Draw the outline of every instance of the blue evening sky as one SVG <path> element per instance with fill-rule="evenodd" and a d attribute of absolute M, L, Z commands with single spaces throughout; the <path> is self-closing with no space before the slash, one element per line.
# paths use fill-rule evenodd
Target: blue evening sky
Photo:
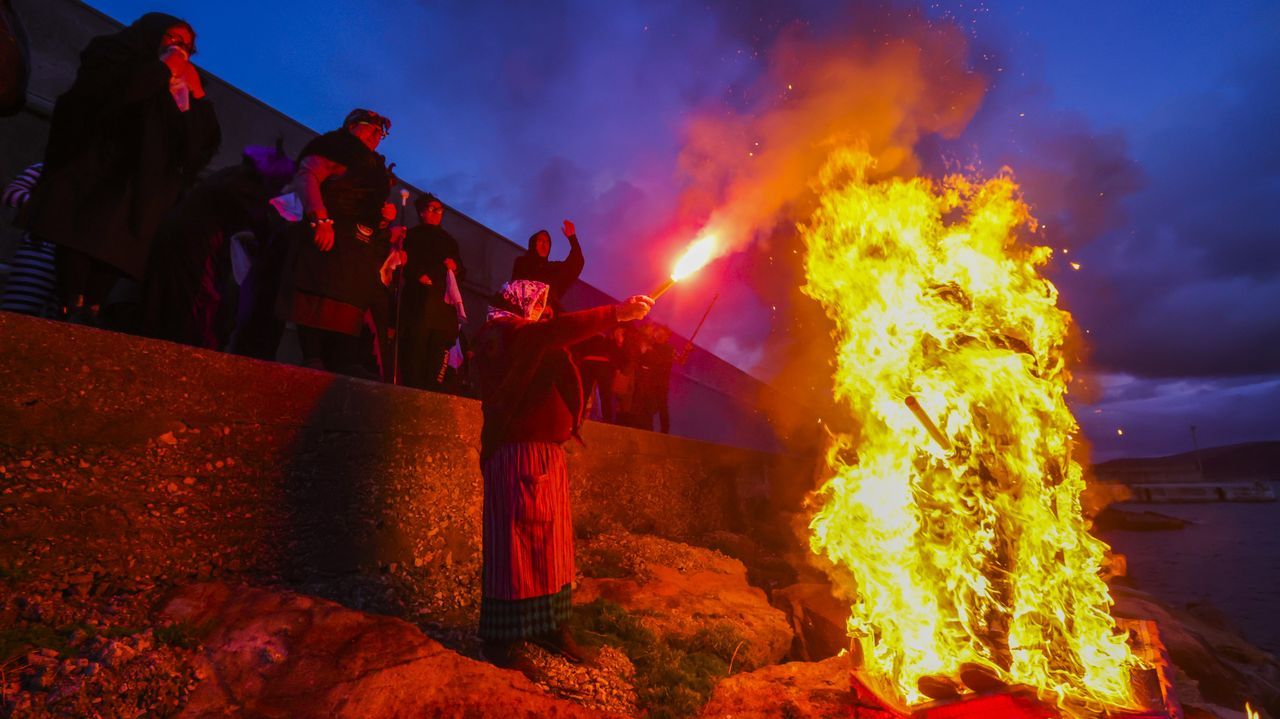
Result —
<path fill-rule="evenodd" d="M 965 135 L 937 147 L 983 168 L 1013 167 L 1039 217 L 1082 262 L 1082 271 L 1056 276 L 1065 303 L 1089 332 L 1091 381 L 1099 396 L 1078 412 L 1100 458 L 1188 450 L 1187 425 L 1196 424 L 1203 445 L 1280 437 L 1280 107 L 1280 2 L 940 2 L 918 5 L 878 1 L 857 6 L 917 10 L 965 29 L 973 63 L 992 86 Z M 391 117 L 395 128 L 383 148 L 403 176 L 520 243 L 536 229 L 575 218 L 589 258 L 584 279 L 618 296 L 652 286 L 681 240 L 666 235 L 679 195 L 676 161 L 692 113 L 742 108 L 741 92 L 764 70 L 778 32 L 797 25 L 833 34 L 838 2 L 567 0 L 531 3 L 320 0 L 283 2 L 90 0 L 90 4 L 124 23 L 154 9 L 186 18 L 198 31 L 201 66 L 318 131 L 334 127 L 352 106 L 372 107 Z M 776 373 L 768 341 L 783 298 L 749 285 L 731 257 L 721 270 L 666 300 L 657 317 L 688 333 L 712 291 L 725 291 L 699 342 L 764 379 Z"/>

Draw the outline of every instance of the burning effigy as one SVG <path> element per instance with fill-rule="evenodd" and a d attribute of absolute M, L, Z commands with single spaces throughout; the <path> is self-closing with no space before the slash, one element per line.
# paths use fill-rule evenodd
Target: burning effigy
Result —
<path fill-rule="evenodd" d="M 831 563 L 833 578 L 852 601 L 848 630 L 859 678 L 882 700 L 899 710 L 998 686 L 1027 686 L 1072 716 L 1095 716 L 1104 710 L 1136 707 L 1131 675 L 1139 663 L 1110 614 L 1109 591 L 1100 574 L 1107 547 L 1088 533 L 1079 498 L 1085 481 L 1072 447 L 1079 428 L 1068 406 L 1070 314 L 1058 306 L 1058 291 L 1041 273 L 1053 250 L 1035 243 L 1037 224 L 1009 171 L 981 182 L 954 175 L 935 182 L 921 177 L 869 180 L 873 157 L 847 148 L 834 153 L 818 179 L 818 208 L 799 229 L 807 250 L 804 293 L 820 303 L 831 320 L 836 347 L 832 392 L 861 423 L 856 431 L 833 433 L 827 455 L 828 478 L 814 497 L 811 549 Z"/>

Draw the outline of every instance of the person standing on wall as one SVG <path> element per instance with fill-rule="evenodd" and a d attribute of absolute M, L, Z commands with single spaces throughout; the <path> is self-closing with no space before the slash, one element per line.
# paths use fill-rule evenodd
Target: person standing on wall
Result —
<path fill-rule="evenodd" d="M 638 362 L 635 404 L 639 428 L 653 430 L 653 417 L 657 414 L 659 431 L 665 434 L 670 434 L 669 394 L 670 378 L 675 360 L 674 348 L 670 344 L 671 330 L 665 326 L 655 324 L 645 328 L 650 340 L 643 349 Z"/>
<path fill-rule="evenodd" d="M 16 115 L 25 105 L 26 93 L 30 75 L 30 59 L 24 30 L 10 0 L 0 0 L 0 117 Z"/>
<path fill-rule="evenodd" d="M 430 193 L 417 196 L 414 205 L 421 223 L 407 232 L 405 239 L 406 262 L 404 291 L 400 304 L 400 352 L 401 374 L 404 384 L 415 388 L 437 390 L 442 389 L 449 350 L 458 341 L 460 320 L 457 305 L 451 303 L 450 282 L 457 289 L 466 274 L 456 239 L 441 226 L 445 210 L 443 203 Z"/>
<path fill-rule="evenodd" d="M 572 349 L 582 377 L 584 397 L 588 405 L 587 413 L 589 417 L 612 423 L 614 419 L 611 389 L 613 372 L 612 351 L 609 338 L 602 334 L 596 334 L 575 345 Z"/>
<path fill-rule="evenodd" d="M 96 324 L 99 309 L 118 279 L 142 280 L 159 223 L 214 155 L 222 138 L 212 104 L 205 95 L 202 78 L 189 59 L 195 52 L 195 32 L 187 22 L 161 13 L 148 13 L 117 33 L 94 38 L 83 52 L 74 83 L 57 101 L 52 114 L 42 178 L 27 207 L 26 226 L 33 236 L 58 246 L 57 267 L 61 300 L 73 318 Z"/>
<path fill-rule="evenodd" d="M 563 226 L 563 232 L 570 244 L 570 251 L 564 260 L 552 262 L 549 258 L 552 245 L 550 233 L 544 229 L 538 231 L 529 237 L 526 253 L 516 258 L 513 264 L 511 280 L 533 280 L 549 285 L 550 305 L 557 312 L 561 310 L 561 299 L 570 286 L 577 280 L 584 268 L 585 261 L 573 221 L 565 220 Z"/>
<path fill-rule="evenodd" d="M 390 129 L 390 120 L 370 110 L 357 109 L 348 114 L 341 128 L 312 139 L 301 151 L 292 187 L 301 202 L 302 220 L 290 228 L 290 252 L 277 308 L 281 318 L 296 323 L 305 366 L 341 373 L 366 376 L 361 340 L 365 315 L 379 290 L 378 280 L 388 281 L 387 269 L 401 261 L 403 253 L 391 252 L 392 232 L 403 232 L 403 227 L 379 232 L 386 200 L 394 178 L 383 157 L 375 151 Z"/>
<path fill-rule="evenodd" d="M 474 345 L 482 400 L 481 467 L 483 478 L 482 596 L 479 631 L 485 657 L 498 666 L 524 668 L 523 642 L 531 641 L 558 652 L 572 661 L 588 661 L 589 653 L 574 642 L 567 627 L 575 569 L 567 468 L 562 444 L 578 434 L 584 406 L 580 378 L 568 347 L 625 321 L 642 319 L 654 305 L 650 298 L 636 295 L 621 303 L 542 319 L 549 297 L 547 284 L 519 279 L 505 284 L 491 306 Z"/>
<path fill-rule="evenodd" d="M 145 286 L 144 328 L 148 336 L 210 349 L 222 349 L 233 330 L 235 299 L 233 236 L 252 236 L 256 242 L 266 243 L 272 210 L 268 203 L 294 175 L 294 162 L 280 147 L 247 146 L 239 164 L 216 171 L 195 185 L 175 206 L 160 225 L 148 265 Z"/>

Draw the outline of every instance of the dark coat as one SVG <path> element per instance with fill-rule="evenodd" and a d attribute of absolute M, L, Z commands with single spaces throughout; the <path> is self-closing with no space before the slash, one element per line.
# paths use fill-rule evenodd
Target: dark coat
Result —
<path fill-rule="evenodd" d="M 209 99 L 191 99 L 189 111 L 180 112 L 169 92 L 170 70 L 157 56 L 164 32 L 183 21 L 158 13 L 150 13 L 116 34 L 94 38 L 82 54 L 74 85 L 57 100 L 52 116 L 43 180 L 28 205 L 26 225 L 35 236 L 82 252 L 141 280 L 154 237 L 160 222 L 217 151 L 221 137 L 217 119 Z"/>
<path fill-rule="evenodd" d="M 0 0 L 0 116 L 10 116 L 20 111 L 24 106 L 30 71 L 29 52 L 24 31 L 19 18 L 8 0 Z"/>
<path fill-rule="evenodd" d="M 550 298 L 554 306 L 559 307 L 559 303 L 564 294 L 582 272 L 585 262 L 579 241 L 576 235 L 569 237 L 570 251 L 563 261 L 552 261 L 539 255 L 535 249 L 536 238 L 541 231 L 531 236 L 528 243 L 528 251 L 514 260 L 511 279 L 516 280 L 524 279 L 542 282 L 548 285 Z"/>
<path fill-rule="evenodd" d="M 268 200 L 279 193 L 287 178 L 266 176 L 247 158 L 242 164 L 219 170 L 197 184 L 168 215 L 158 230 L 146 277 L 146 319 L 148 335 L 212 349 L 219 349 L 223 340 L 214 331 L 213 323 L 231 267 L 229 239 L 237 232 L 248 231 L 265 242 L 271 230 Z"/>
<path fill-rule="evenodd" d="M 635 406 L 637 410 L 647 418 L 660 407 L 666 406 L 669 393 L 670 378 L 674 362 L 674 348 L 668 343 L 657 343 L 640 355 L 637 370 Z"/>
<path fill-rule="evenodd" d="M 404 241 L 408 258 L 405 270 L 404 294 L 400 305 L 402 313 L 401 329 L 408 333 L 420 333 L 433 330 L 449 332 L 457 329 L 458 320 L 455 308 L 445 302 L 446 276 L 444 260 L 450 257 L 458 267 L 455 276 L 460 284 L 466 275 L 456 239 L 441 227 L 422 224 L 409 230 Z M 425 274 L 431 279 L 432 285 L 422 285 L 418 279 Z"/>
<path fill-rule="evenodd" d="M 481 439 L 481 457 L 486 457 L 503 444 L 514 442 L 544 442 L 563 443 L 575 435 L 582 421 L 584 404 L 581 381 L 577 368 L 567 348 L 584 339 L 617 325 L 616 310 L 612 305 L 583 311 L 561 314 L 549 320 L 537 322 L 508 317 L 489 320 L 478 333 L 475 343 L 476 360 L 481 392 L 483 423 Z"/>
<path fill-rule="evenodd" d="M 321 252 L 312 241 L 314 231 L 303 221 L 292 231 L 293 253 L 291 282 L 292 290 L 353 306 L 362 312 L 370 306 L 375 292 L 382 292 L 377 272 L 391 250 L 385 232 L 378 233 L 368 242 L 358 239 L 355 228 L 357 223 L 370 228 L 378 227 L 382 208 L 394 179 L 382 155 L 370 150 L 349 132 L 343 129 L 330 132 L 314 139 L 304 148 L 298 159 L 300 165 L 308 156 L 315 154 L 342 165 L 346 171 L 325 180 L 320 188 L 325 207 L 334 223 L 334 245 L 329 251 Z"/>

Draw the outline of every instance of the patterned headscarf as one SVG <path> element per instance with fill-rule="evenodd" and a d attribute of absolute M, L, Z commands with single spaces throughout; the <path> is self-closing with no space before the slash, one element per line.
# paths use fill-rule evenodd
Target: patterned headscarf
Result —
<path fill-rule="evenodd" d="M 486 316 L 486 321 L 504 317 L 509 317 L 519 319 L 530 319 L 530 312 L 539 299 L 545 296 L 548 291 L 548 284 L 532 280 L 512 280 L 503 285 L 493 303 L 489 306 Z"/>

